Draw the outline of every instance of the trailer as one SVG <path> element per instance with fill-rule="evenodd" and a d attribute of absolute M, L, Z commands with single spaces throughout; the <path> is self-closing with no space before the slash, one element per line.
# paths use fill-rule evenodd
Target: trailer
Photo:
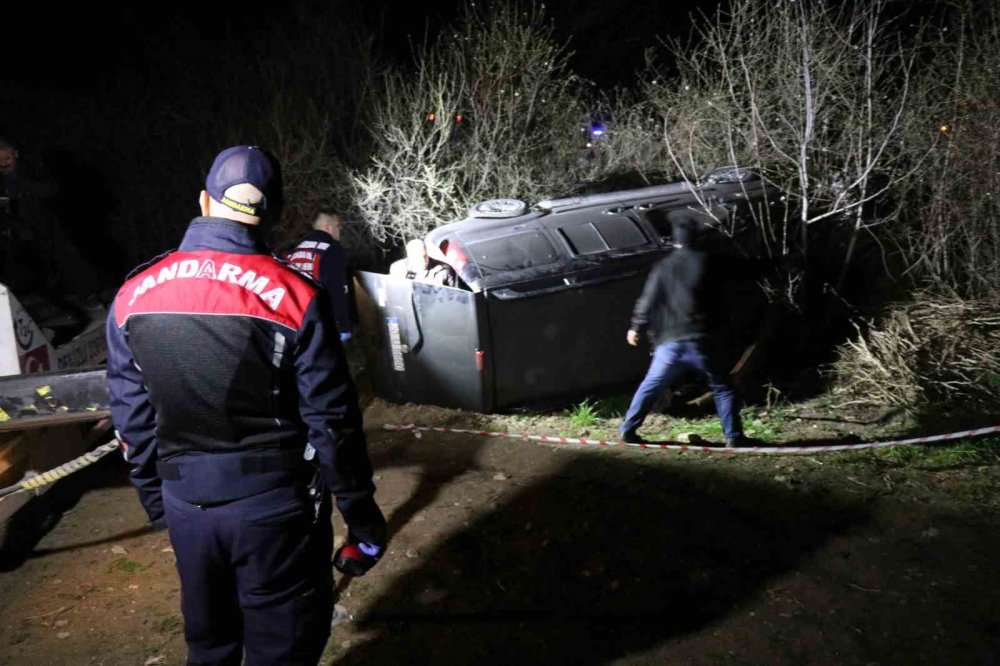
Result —
<path fill-rule="evenodd" d="M 104 326 L 107 310 L 101 305 L 68 312 L 41 297 L 26 297 L 24 303 L 0 283 L 0 488 L 8 488 L 80 456 L 111 437 L 109 402 L 102 364 L 106 357 Z M 17 492 L 0 498 L 0 565 L 8 565 L 23 557 L 58 517 L 46 508 L 45 494 L 49 485 L 34 490 Z"/>

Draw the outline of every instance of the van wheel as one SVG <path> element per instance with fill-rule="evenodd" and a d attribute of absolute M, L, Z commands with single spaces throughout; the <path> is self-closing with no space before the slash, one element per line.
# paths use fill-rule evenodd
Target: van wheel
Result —
<path fill-rule="evenodd" d="M 517 217 L 524 214 L 527 210 L 527 204 L 522 200 L 510 198 L 511 199 L 497 199 L 487 200 L 476 204 L 469 211 L 468 215 L 472 218 L 508 218 Z"/>

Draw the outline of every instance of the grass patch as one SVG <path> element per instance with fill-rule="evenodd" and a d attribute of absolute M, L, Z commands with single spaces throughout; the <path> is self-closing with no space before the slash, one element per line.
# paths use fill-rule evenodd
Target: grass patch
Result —
<path fill-rule="evenodd" d="M 747 405 L 741 412 L 745 435 L 768 444 L 785 444 L 795 441 L 851 440 L 845 423 L 858 423 L 860 432 L 848 431 L 865 441 L 886 440 L 906 436 L 905 432 L 921 432 L 925 427 L 909 413 L 903 418 L 894 418 L 891 424 L 849 420 L 863 417 L 835 410 L 830 395 L 824 395 L 805 403 L 784 403 L 780 406 Z M 873 472 L 889 469 L 942 470 L 981 466 L 1000 466 L 1000 436 L 959 440 L 947 443 L 823 454 L 822 461 L 835 467 L 865 468 Z M 511 431 L 536 432 L 543 428 L 546 434 L 567 437 L 587 437 L 593 439 L 618 440 L 617 428 L 631 400 L 630 392 L 599 398 L 588 397 L 570 408 L 559 411 L 538 409 L 537 414 L 546 417 L 544 425 L 530 422 L 533 416 L 520 410 L 516 417 L 525 417 L 527 422 L 521 426 L 515 421 L 505 424 Z M 702 407 L 696 413 L 681 414 L 654 410 L 639 432 L 650 441 L 678 441 L 683 434 L 689 434 L 708 442 L 722 442 L 725 437 L 718 416 Z M 830 427 L 819 440 L 809 426 L 810 417 L 800 417 L 798 412 L 805 408 L 810 412 L 822 411 L 828 404 L 831 409 L 831 422 L 844 421 L 837 427 Z"/>
<path fill-rule="evenodd" d="M 861 466 L 876 469 L 890 467 L 929 470 L 940 470 L 989 465 L 997 465 L 1000 461 L 1000 437 L 988 437 L 958 440 L 952 444 L 906 445 L 874 450 L 840 454 L 824 458 L 843 466 Z"/>
<path fill-rule="evenodd" d="M 786 428 L 789 420 L 786 414 L 780 411 L 768 410 L 756 414 L 751 411 L 744 413 L 743 418 L 744 433 L 750 437 L 771 443 L 778 443 L 787 437 Z"/>
<path fill-rule="evenodd" d="M 789 418 L 784 413 L 776 411 L 766 411 L 758 413 L 748 411 L 743 414 L 742 420 L 744 432 L 747 436 L 767 442 L 781 442 L 786 436 L 785 428 Z M 679 434 L 686 433 L 698 435 L 706 439 L 715 439 L 722 440 L 724 436 L 722 424 L 717 416 L 713 415 L 698 419 L 688 418 L 676 418 L 671 421 L 668 439 L 676 439 Z"/>
<path fill-rule="evenodd" d="M 677 419 L 672 422 L 669 431 L 668 438 L 674 440 L 683 433 L 694 434 L 707 439 L 718 439 L 724 437 L 721 422 L 715 417 L 701 419 Z"/>
<path fill-rule="evenodd" d="M 572 408 L 569 416 L 571 425 L 577 428 L 587 428 L 596 425 L 601 418 L 600 413 L 599 402 L 591 402 L 589 398 L 583 401 Z"/>
<path fill-rule="evenodd" d="M 908 466 L 924 469 L 942 469 L 1000 463 L 1000 437 L 959 440 L 951 445 L 900 446 L 876 451 L 878 457 L 899 466 Z"/>
<path fill-rule="evenodd" d="M 138 562 L 125 558 L 121 558 L 114 561 L 109 568 L 109 572 L 114 571 L 125 573 L 133 573 L 141 571 L 146 568 L 146 567 Z"/>

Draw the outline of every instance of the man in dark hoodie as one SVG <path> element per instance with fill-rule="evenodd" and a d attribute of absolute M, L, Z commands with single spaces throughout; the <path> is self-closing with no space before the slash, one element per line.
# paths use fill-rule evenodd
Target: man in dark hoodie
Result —
<path fill-rule="evenodd" d="M 742 429 L 737 395 L 710 349 L 709 339 L 714 323 L 713 308 L 719 301 L 718 295 L 712 293 L 719 283 L 710 257 L 698 248 L 698 229 L 696 220 L 689 210 L 679 210 L 669 213 L 672 230 L 673 251 L 654 266 L 634 307 L 627 342 L 633 346 L 638 345 L 641 331 L 648 329 L 655 346 L 649 370 L 637 390 L 619 431 L 624 442 L 640 443 L 645 441 L 637 432 L 661 392 L 688 371 L 699 371 L 706 379 L 713 394 L 717 413 L 722 422 L 727 449 L 746 442 Z"/>

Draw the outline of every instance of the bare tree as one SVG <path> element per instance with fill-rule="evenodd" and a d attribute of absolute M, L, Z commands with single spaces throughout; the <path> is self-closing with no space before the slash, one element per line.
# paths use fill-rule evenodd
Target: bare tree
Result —
<path fill-rule="evenodd" d="M 920 204 L 910 211 L 900 237 L 911 263 L 910 272 L 915 281 L 946 297 L 983 298 L 995 295 L 1000 286 L 1000 165 L 1000 22 L 995 2 L 992 11 L 984 12 L 963 6 L 961 24 L 941 32 L 934 46 L 934 58 L 922 73 L 918 89 L 923 97 L 913 126 L 919 134 L 935 134 L 941 138 L 923 168 L 921 180 L 906 191 L 907 198 Z"/>
<path fill-rule="evenodd" d="M 500 197 L 516 197 L 531 200 L 555 193 L 578 181 L 586 166 L 580 163 L 580 128 L 586 123 L 585 84 L 568 70 L 566 49 L 557 43 L 541 9 L 502 1 L 484 8 L 471 3 L 455 26 L 445 29 L 436 43 L 422 46 L 415 52 L 415 71 L 392 70 L 385 74 L 382 92 L 371 106 L 368 121 L 375 144 L 370 167 L 354 173 L 355 200 L 376 238 L 398 240 L 420 236 L 436 226 L 459 218 L 478 200 Z"/>
<path fill-rule="evenodd" d="M 885 0 L 841 4 L 810 0 L 766 4 L 755 0 L 734 0 L 728 10 L 702 22 L 698 29 L 699 46 L 692 49 L 670 44 L 680 75 L 676 84 L 661 76 L 645 84 L 645 96 L 661 118 L 661 140 L 673 169 L 693 185 L 708 169 L 724 165 L 747 167 L 761 174 L 786 193 L 788 215 L 755 220 L 762 245 L 772 257 L 797 256 L 804 272 L 813 254 L 809 241 L 817 227 L 832 228 L 847 238 L 840 256 L 840 282 L 852 262 L 858 238 L 894 218 L 896 210 L 884 209 L 873 215 L 875 201 L 883 201 L 895 185 L 914 174 L 913 153 L 901 149 L 906 111 L 912 103 L 910 90 L 915 53 L 890 32 Z M 787 294 L 793 300 L 801 274 L 788 274 Z"/>

